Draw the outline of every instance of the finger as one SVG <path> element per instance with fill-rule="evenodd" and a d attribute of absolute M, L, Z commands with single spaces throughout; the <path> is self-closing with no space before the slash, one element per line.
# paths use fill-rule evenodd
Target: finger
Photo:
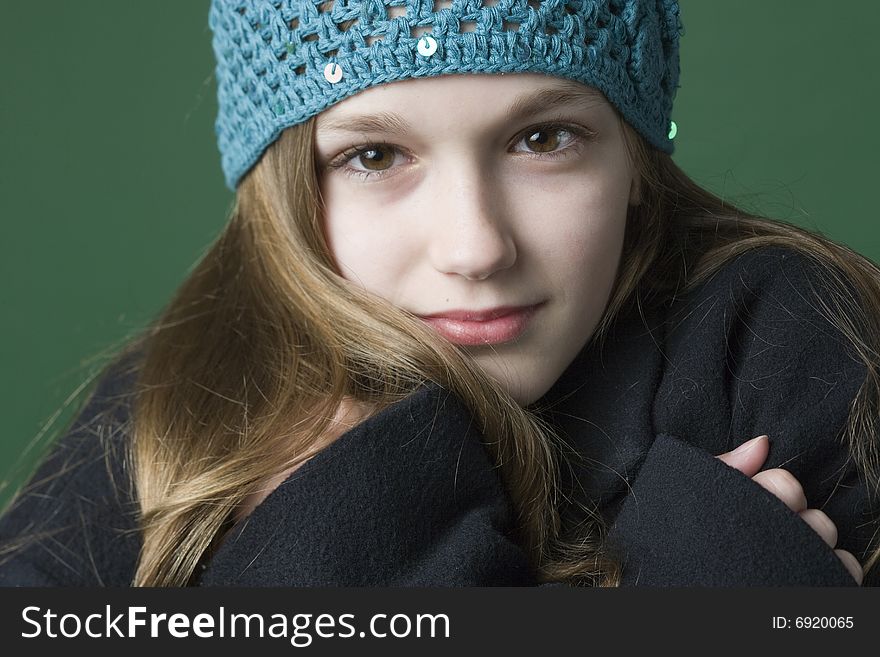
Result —
<path fill-rule="evenodd" d="M 834 551 L 838 556 L 859 585 L 861 585 L 864 577 L 864 572 L 858 560 L 848 551 L 840 549 L 835 549 Z"/>
<path fill-rule="evenodd" d="M 763 435 L 744 443 L 734 450 L 727 452 L 716 457 L 726 463 L 726 464 L 739 470 L 749 477 L 753 477 L 759 470 L 766 459 L 769 452 L 769 439 L 767 435 Z"/>
<path fill-rule="evenodd" d="M 836 544 L 838 539 L 838 534 L 836 526 L 832 520 L 822 511 L 817 509 L 808 508 L 799 513 L 800 517 L 818 533 L 829 546 L 833 548 Z"/>
<path fill-rule="evenodd" d="M 779 498 L 792 510 L 799 513 L 807 508 L 807 501 L 801 484 L 789 471 L 779 468 L 758 472 L 752 479 Z"/>

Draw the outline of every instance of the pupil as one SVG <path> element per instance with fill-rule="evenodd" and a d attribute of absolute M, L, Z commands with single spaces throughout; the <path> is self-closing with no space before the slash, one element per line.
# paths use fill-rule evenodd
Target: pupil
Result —
<path fill-rule="evenodd" d="M 383 155 L 383 151 L 380 149 L 371 149 L 362 153 L 362 157 L 365 157 L 368 162 L 381 164 L 384 158 Z"/>
<path fill-rule="evenodd" d="M 546 147 L 548 143 L 552 141 L 550 137 L 550 131 L 546 130 L 541 130 L 533 133 L 529 139 L 530 143 L 533 145 L 537 144 L 538 145 Z M 545 138 L 539 138 L 542 134 Z"/>

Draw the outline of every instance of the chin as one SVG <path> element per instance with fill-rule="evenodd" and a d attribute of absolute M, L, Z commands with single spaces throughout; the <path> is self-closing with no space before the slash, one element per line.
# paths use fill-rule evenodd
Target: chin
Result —
<path fill-rule="evenodd" d="M 543 397 L 552 387 L 558 377 L 562 374 L 562 370 L 547 367 L 548 363 L 543 363 L 543 367 L 539 367 L 533 360 L 524 360 L 513 365 L 508 361 L 498 359 L 481 361 L 478 357 L 477 361 L 484 373 L 494 380 L 500 383 L 512 398 L 522 407 L 528 406 Z"/>
<path fill-rule="evenodd" d="M 546 382 L 542 378 L 532 375 L 526 383 L 505 381 L 505 388 L 511 396 L 521 407 L 525 407 L 537 401 L 547 393 L 552 386 L 553 381 Z"/>

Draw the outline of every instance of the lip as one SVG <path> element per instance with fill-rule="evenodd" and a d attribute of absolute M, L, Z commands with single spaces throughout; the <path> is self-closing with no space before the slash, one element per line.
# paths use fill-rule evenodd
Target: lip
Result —
<path fill-rule="evenodd" d="M 420 317 L 439 333 L 453 343 L 464 345 L 500 344 L 514 340 L 524 332 L 534 314 L 544 302 L 530 306 L 509 306 L 483 310 L 452 310 Z"/>

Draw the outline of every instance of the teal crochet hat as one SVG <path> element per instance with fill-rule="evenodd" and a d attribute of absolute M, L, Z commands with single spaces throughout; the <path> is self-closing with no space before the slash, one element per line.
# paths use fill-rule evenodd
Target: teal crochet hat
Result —
<path fill-rule="evenodd" d="M 682 32 L 678 2 L 669 0 L 212 0 L 208 17 L 216 63 L 219 110 L 215 126 L 226 185 L 232 190 L 285 128 L 300 123 L 365 88 L 397 80 L 457 73 L 533 72 L 569 78 L 599 89 L 632 127 L 657 149 L 673 153 L 671 111 L 679 77 L 679 36 Z"/>

